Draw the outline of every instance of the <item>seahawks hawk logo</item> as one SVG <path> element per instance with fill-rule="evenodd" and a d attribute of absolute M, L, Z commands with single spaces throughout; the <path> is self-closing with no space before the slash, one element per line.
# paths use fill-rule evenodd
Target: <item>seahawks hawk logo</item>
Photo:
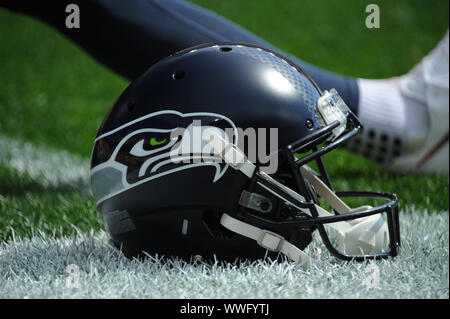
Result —
<path fill-rule="evenodd" d="M 171 110 L 165 110 L 146 115 L 99 136 L 95 139 L 91 173 L 92 189 L 97 204 L 126 190 L 137 186 L 150 180 L 158 178 L 183 170 L 201 166 L 214 166 L 215 174 L 212 178 L 212 182 L 218 181 L 223 175 L 228 167 L 203 137 L 207 131 L 212 130 L 216 131 L 227 141 L 237 143 L 237 129 L 233 122 L 225 116 L 219 114 L 202 112 L 185 114 Z"/>

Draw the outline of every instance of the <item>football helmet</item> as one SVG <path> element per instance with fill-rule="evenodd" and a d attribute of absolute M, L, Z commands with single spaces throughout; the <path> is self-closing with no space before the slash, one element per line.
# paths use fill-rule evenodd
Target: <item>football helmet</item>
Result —
<path fill-rule="evenodd" d="M 200 45 L 175 53 L 152 66 L 124 91 L 103 121 L 94 143 L 91 166 L 91 181 L 93 194 L 113 243 L 128 257 L 152 255 L 190 259 L 194 256 L 202 256 L 204 260 L 252 260 L 267 257 L 276 259 L 283 254 L 300 263 L 310 263 L 312 258 L 304 251 L 317 233 L 333 256 L 346 260 L 375 259 L 398 255 L 400 243 L 397 195 L 368 191 L 334 191 L 322 156 L 340 146 L 358 133 L 362 126 L 335 90 L 324 91 L 298 66 L 278 53 L 268 49 L 245 43 L 218 43 Z M 341 198 L 364 197 L 381 200 L 377 205 L 352 208 Z"/>

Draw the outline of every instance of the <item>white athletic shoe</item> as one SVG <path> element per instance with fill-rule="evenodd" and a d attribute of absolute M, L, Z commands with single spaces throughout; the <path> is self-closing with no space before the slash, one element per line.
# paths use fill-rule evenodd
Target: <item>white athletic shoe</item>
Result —
<path fill-rule="evenodd" d="M 387 166 L 387 169 L 394 172 L 409 173 L 413 172 L 420 173 L 445 174 L 449 174 L 449 34 L 448 29 L 446 34 L 438 46 L 406 75 L 401 78 L 400 86 L 402 94 L 426 105 L 428 109 L 430 127 L 430 131 L 424 144 L 417 150 L 411 153 L 397 157 Z"/>

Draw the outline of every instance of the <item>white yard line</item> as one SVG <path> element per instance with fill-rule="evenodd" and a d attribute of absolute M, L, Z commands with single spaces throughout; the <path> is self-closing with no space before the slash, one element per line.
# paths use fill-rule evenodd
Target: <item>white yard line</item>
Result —
<path fill-rule="evenodd" d="M 23 141 L 19 139 L 6 136 L 0 134 L 0 165 L 2 165 L 14 168 L 20 174 L 26 174 L 43 185 L 56 187 L 61 186 L 70 186 L 85 191 L 89 191 L 90 166 L 89 159 L 78 157 L 66 151 L 57 150 L 44 146 L 37 146 L 31 143 Z"/>

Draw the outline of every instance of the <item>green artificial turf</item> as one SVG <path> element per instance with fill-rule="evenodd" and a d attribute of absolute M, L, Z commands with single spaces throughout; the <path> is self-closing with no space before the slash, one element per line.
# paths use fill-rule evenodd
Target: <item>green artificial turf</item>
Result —
<path fill-rule="evenodd" d="M 194 2 L 213 10 L 243 26 L 280 48 L 306 61 L 332 71 L 354 77 L 381 78 L 404 74 L 436 45 L 448 27 L 448 1 L 436 0 L 431 3 L 426 1 L 376 1 L 381 10 L 381 29 L 368 29 L 364 25 L 366 15 L 364 2 L 327 0 L 315 1 L 285 0 L 281 1 L 195 0 Z M 128 83 L 99 64 L 75 45 L 51 28 L 36 20 L 0 9 L 0 136 L 30 142 L 45 153 L 64 150 L 81 158 L 87 162 L 97 130 L 107 111 Z M 70 235 L 77 231 L 72 225 L 83 232 L 102 229 L 101 219 L 89 194 L 81 191 L 70 183 L 42 184 L 40 175 L 32 176 L 11 166 L 7 154 L 21 156 L 6 147 L 1 150 L 3 158 L 0 162 L 0 240 L 12 239 L 12 229 L 16 236 L 30 237 L 36 231 L 57 235 Z M 412 176 L 393 176 L 377 164 L 342 149 L 325 156 L 325 160 L 336 189 L 356 189 L 394 192 L 399 195 L 401 207 L 411 206 L 424 211 L 448 211 L 448 177 Z"/>

